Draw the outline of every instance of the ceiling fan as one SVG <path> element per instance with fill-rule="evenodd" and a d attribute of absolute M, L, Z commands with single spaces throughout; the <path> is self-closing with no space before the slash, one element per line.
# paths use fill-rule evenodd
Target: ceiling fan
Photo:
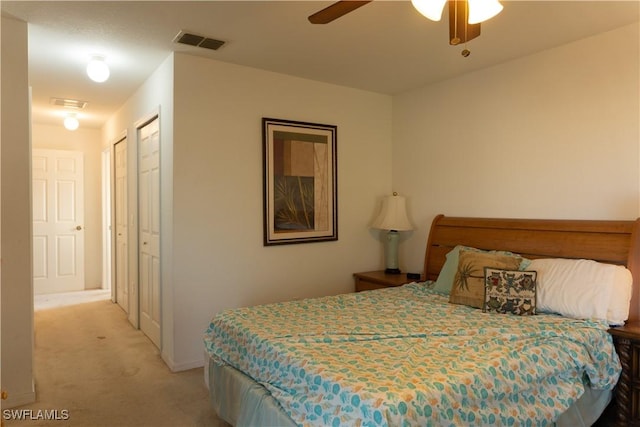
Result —
<path fill-rule="evenodd" d="M 480 35 L 480 23 L 498 14 L 502 9 L 502 5 L 496 0 L 412 0 L 412 4 L 422 14 L 433 21 L 440 21 L 445 4 L 448 3 L 449 9 L 449 42 L 452 46 L 470 41 Z M 327 24 L 371 2 L 372 0 L 361 1 L 357 0 L 340 0 L 309 16 L 308 20 L 314 24 Z"/>

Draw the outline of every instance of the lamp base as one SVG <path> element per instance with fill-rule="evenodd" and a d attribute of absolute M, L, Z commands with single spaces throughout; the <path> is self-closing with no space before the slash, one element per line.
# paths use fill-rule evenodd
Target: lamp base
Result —
<path fill-rule="evenodd" d="M 386 236 L 385 255 L 385 274 L 392 274 L 396 275 L 401 273 L 399 268 L 398 257 L 398 249 L 399 235 L 398 231 L 394 230 L 389 230 Z"/>

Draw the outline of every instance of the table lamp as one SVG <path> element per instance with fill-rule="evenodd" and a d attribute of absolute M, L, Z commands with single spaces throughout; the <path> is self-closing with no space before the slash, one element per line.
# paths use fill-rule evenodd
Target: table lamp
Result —
<path fill-rule="evenodd" d="M 392 196 L 386 196 L 382 201 L 382 207 L 379 214 L 373 223 L 372 228 L 387 230 L 385 246 L 385 261 L 386 265 L 385 274 L 401 274 L 398 262 L 398 253 L 399 231 L 407 231 L 413 229 L 408 219 L 406 211 L 406 203 L 405 198 L 394 192 Z"/>

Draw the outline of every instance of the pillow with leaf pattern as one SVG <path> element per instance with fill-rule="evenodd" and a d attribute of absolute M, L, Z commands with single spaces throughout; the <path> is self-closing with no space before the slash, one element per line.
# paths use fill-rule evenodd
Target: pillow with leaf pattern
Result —
<path fill-rule="evenodd" d="M 458 268 L 454 280 L 449 300 L 450 303 L 466 305 L 477 308 L 482 308 L 484 303 L 484 290 L 485 286 L 484 273 L 484 268 L 487 267 L 510 270 L 518 270 L 523 257 L 496 253 L 480 252 L 461 250 L 459 254 Z"/>

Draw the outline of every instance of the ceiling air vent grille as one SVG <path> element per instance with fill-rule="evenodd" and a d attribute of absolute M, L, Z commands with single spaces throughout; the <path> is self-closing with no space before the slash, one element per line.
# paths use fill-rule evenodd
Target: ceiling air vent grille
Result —
<path fill-rule="evenodd" d="M 50 99 L 50 103 L 57 106 L 61 106 L 66 108 L 83 109 L 88 105 L 88 102 L 79 100 L 64 98 L 58 98 L 52 97 Z"/>
<path fill-rule="evenodd" d="M 185 32 L 181 30 L 172 42 L 177 43 L 204 48 L 212 50 L 217 50 L 226 43 L 223 41 L 194 34 Z"/>

